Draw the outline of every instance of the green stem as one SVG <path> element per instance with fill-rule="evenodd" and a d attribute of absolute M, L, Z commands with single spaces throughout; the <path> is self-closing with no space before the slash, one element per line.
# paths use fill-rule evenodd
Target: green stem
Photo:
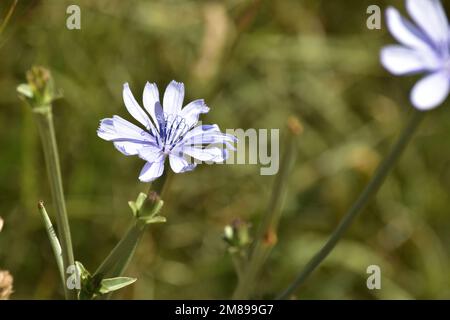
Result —
<path fill-rule="evenodd" d="M 119 276 L 130 260 L 145 229 L 145 224 L 135 219 L 123 238 L 119 242 L 95 272 L 93 277 L 99 277 L 103 278 L 110 277 L 115 277 Z"/>
<path fill-rule="evenodd" d="M 376 193 L 382 185 L 391 170 L 399 158 L 423 118 L 425 113 L 415 110 L 408 123 L 403 130 L 399 138 L 383 162 L 380 164 L 371 180 L 353 205 L 346 214 L 328 240 L 318 253 L 313 257 L 286 290 L 279 295 L 276 299 L 285 299 L 295 292 L 298 287 L 304 283 L 309 276 L 321 263 L 329 254 L 333 249 L 356 217 L 362 210 Z"/>
<path fill-rule="evenodd" d="M 65 278 L 64 274 L 65 274 L 63 265 L 62 252 L 60 244 L 52 224 L 50 219 L 45 208 L 44 204 L 41 200 L 38 204 L 38 209 L 44 222 L 46 229 L 51 245 L 57 264 L 61 277 L 61 281 L 65 284 Z"/>
<path fill-rule="evenodd" d="M 291 118 L 289 124 L 289 131 L 286 144 L 286 149 L 283 155 L 280 167 L 280 171 L 276 177 L 270 201 L 266 212 L 262 219 L 249 259 L 242 273 L 239 277 L 238 285 L 233 295 L 233 299 L 239 300 L 244 299 L 248 299 L 251 293 L 258 276 L 264 264 L 277 240 L 276 232 L 282 211 L 282 207 L 285 196 L 290 173 L 296 157 L 296 146 L 297 142 L 296 137 L 300 133 L 301 129 L 300 125 L 296 119 Z"/>
<path fill-rule="evenodd" d="M 137 219 L 136 218 L 124 236 L 114 248 L 96 271 L 94 274 L 94 278 L 116 277 L 122 276 L 122 275 L 128 266 L 136 250 L 137 246 L 145 231 L 147 226 L 147 224 Z M 167 172 L 158 183 L 151 186 L 149 192 L 153 189 L 156 192 L 161 194 L 161 196 L 166 196 L 172 176 L 171 172 L 167 170 Z M 112 293 L 100 297 L 100 299 L 109 299 Z"/>
<path fill-rule="evenodd" d="M 59 159 L 52 114 L 51 105 L 47 105 L 34 109 L 34 113 L 37 120 L 39 130 L 43 147 L 46 165 L 53 199 L 55 204 L 56 212 L 56 219 L 58 230 L 58 237 L 61 242 L 63 263 L 64 270 L 67 270 L 68 267 L 74 265 L 74 258 L 69 223 L 66 208 L 63 189 Z M 63 284 L 66 299 L 76 299 L 76 290 L 69 290 L 65 280 Z"/>
<path fill-rule="evenodd" d="M 137 221 L 128 231 L 124 238 L 130 237 L 135 239 L 134 247 L 129 246 L 129 251 L 124 251 L 125 253 L 123 257 L 120 257 L 120 262 L 116 264 L 111 274 L 114 276 L 121 276 L 129 264 L 134 253 L 136 249 L 138 243 L 143 234 L 146 229 L 146 225 L 141 222 Z M 153 189 L 156 192 L 161 195 L 161 198 L 166 197 L 173 175 L 169 168 L 166 168 L 166 174 L 156 183 L 150 187 L 149 192 Z M 120 245 L 120 241 L 118 245 Z"/>

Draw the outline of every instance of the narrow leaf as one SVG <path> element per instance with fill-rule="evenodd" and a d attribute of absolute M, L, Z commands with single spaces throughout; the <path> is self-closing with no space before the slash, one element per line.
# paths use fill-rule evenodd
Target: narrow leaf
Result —
<path fill-rule="evenodd" d="M 103 279 L 101 282 L 101 287 L 99 291 L 101 294 L 105 294 L 114 291 L 118 290 L 129 285 L 133 283 L 137 280 L 136 278 L 124 277 L 115 277 L 117 278 L 113 278 Z"/>

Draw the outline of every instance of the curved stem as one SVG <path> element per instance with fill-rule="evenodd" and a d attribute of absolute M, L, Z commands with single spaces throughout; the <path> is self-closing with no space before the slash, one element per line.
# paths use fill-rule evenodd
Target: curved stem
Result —
<path fill-rule="evenodd" d="M 276 299 L 286 299 L 301 285 L 331 252 L 353 221 L 355 217 L 359 214 L 369 201 L 377 192 L 382 185 L 385 179 L 399 158 L 424 116 L 424 112 L 414 111 L 408 123 L 402 132 L 398 140 L 393 147 L 390 152 L 377 169 L 372 179 L 346 214 L 328 240 L 318 253 L 313 257 L 286 290 L 279 295 Z"/>

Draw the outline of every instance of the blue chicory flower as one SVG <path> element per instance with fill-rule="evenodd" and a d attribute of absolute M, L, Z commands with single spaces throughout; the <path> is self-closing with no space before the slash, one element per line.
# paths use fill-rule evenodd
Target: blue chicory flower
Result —
<path fill-rule="evenodd" d="M 450 90 L 450 33 L 449 24 L 443 6 L 439 0 L 406 0 L 406 6 L 407 10 L 414 21 L 415 25 L 408 20 L 402 17 L 396 9 L 389 7 L 386 12 L 387 25 L 391 34 L 402 45 L 389 45 L 381 50 L 381 62 L 386 69 L 396 75 L 402 75 L 420 73 L 427 74 L 416 83 L 411 92 L 410 98 L 413 105 L 420 110 L 429 110 L 441 105 L 448 95 Z"/>
<path fill-rule="evenodd" d="M 196 167 L 196 160 L 216 163 L 225 161 L 229 155 L 227 149 L 234 149 L 232 143 L 237 140 L 234 136 L 222 133 L 217 125 L 198 125 L 199 115 L 210 111 L 203 99 L 193 101 L 182 108 L 184 97 L 184 84 L 173 81 L 167 86 L 163 99 L 163 106 L 160 102 L 158 89 L 156 84 L 147 82 L 143 94 L 144 111 L 135 99 L 127 82 L 123 88 L 123 99 L 128 112 L 146 129 L 144 130 L 117 115 L 101 120 L 97 133 L 100 138 L 113 142 L 116 148 L 126 156 L 137 155 L 147 162 L 140 173 L 139 179 L 144 182 L 150 182 L 161 176 L 164 170 L 164 162 L 168 155 L 170 166 L 175 173 L 190 171 Z"/>

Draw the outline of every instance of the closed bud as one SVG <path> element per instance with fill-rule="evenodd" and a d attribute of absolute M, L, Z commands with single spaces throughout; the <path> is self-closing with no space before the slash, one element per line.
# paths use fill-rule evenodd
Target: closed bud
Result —
<path fill-rule="evenodd" d="M 28 102 L 33 108 L 49 107 L 52 101 L 60 97 L 61 95 L 55 91 L 53 81 L 51 74 L 49 70 L 43 67 L 39 66 L 33 66 L 26 74 L 27 83 L 19 85 L 17 88 L 17 90 L 21 98 Z"/>

